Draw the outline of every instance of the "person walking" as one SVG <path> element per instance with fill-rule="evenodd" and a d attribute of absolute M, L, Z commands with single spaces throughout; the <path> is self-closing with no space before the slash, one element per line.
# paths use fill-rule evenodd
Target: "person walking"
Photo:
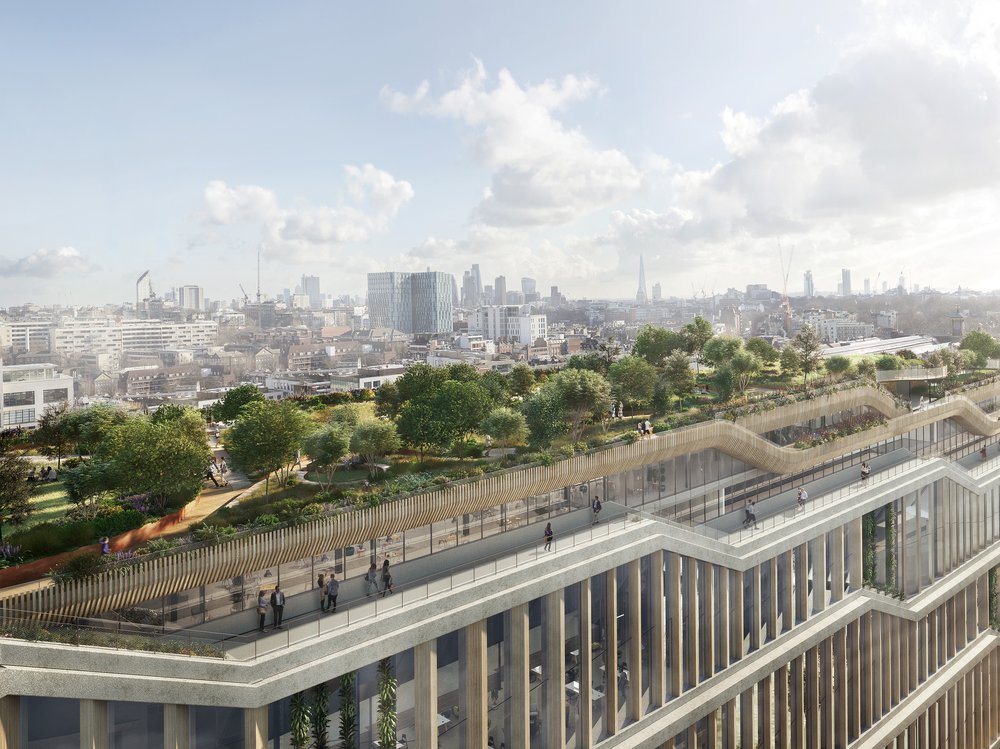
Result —
<path fill-rule="evenodd" d="M 320 573 L 317 578 L 317 586 L 320 591 L 320 604 L 321 612 L 325 612 L 327 600 L 326 597 L 326 580 L 324 574 Z"/>
<path fill-rule="evenodd" d="M 753 529 L 757 529 L 756 506 L 755 500 L 751 499 L 748 504 L 748 510 L 750 523 L 752 524 Z"/>
<path fill-rule="evenodd" d="M 653 433 L 651 423 L 648 418 L 644 422 L 644 431 L 647 436 L 652 437 Z"/>
<path fill-rule="evenodd" d="M 280 586 L 276 585 L 270 596 L 270 603 L 273 613 L 273 623 L 274 629 L 283 629 L 282 623 L 284 604 L 285 606 L 285 594 L 281 591 Z"/>
<path fill-rule="evenodd" d="M 259 616 L 259 631 L 262 632 L 265 630 L 265 625 L 268 603 L 268 599 L 263 590 L 259 590 L 257 600 L 257 612 Z"/>
<path fill-rule="evenodd" d="M 226 458 L 222 458 L 218 466 L 220 476 L 223 480 L 223 485 L 228 487 L 229 483 L 227 476 L 229 472 L 229 467 L 225 459 Z"/>
<path fill-rule="evenodd" d="M 599 513 L 601 512 L 602 506 L 599 496 L 595 496 L 592 503 L 593 524 L 596 525 L 599 521 Z"/>
<path fill-rule="evenodd" d="M 216 488 L 221 486 L 215 476 L 213 463 L 209 465 L 206 469 L 205 475 L 205 479 L 212 481 Z"/>
<path fill-rule="evenodd" d="M 870 475 L 871 470 L 869 465 L 867 462 L 863 462 L 860 469 L 861 481 L 863 485 L 865 485 Z"/>
<path fill-rule="evenodd" d="M 331 574 L 326 586 L 327 605 L 326 608 L 327 612 L 332 613 L 336 613 L 337 598 L 339 594 L 339 582 L 335 576 Z"/>
<path fill-rule="evenodd" d="M 544 550 L 549 552 L 554 537 L 554 533 L 550 521 L 546 526 L 544 530 L 543 536 L 544 540 Z"/>
<path fill-rule="evenodd" d="M 368 571 L 365 577 L 366 587 L 366 597 L 378 592 L 378 574 L 375 562 L 372 562 Z"/>
<path fill-rule="evenodd" d="M 804 507 L 805 503 L 808 498 L 808 493 L 803 487 L 799 487 L 797 494 L 797 502 L 800 507 Z"/>
<path fill-rule="evenodd" d="M 389 560 L 387 557 L 383 563 L 381 571 L 382 587 L 382 598 L 393 592 L 392 580 Z"/>

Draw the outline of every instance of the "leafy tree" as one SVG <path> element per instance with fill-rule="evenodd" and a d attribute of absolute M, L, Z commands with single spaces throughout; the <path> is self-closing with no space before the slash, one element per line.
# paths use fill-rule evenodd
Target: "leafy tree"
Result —
<path fill-rule="evenodd" d="M 737 392 L 736 385 L 736 379 L 731 366 L 727 363 L 717 368 L 714 374 L 713 381 L 720 398 L 721 402 L 727 402 L 733 398 Z"/>
<path fill-rule="evenodd" d="M 446 370 L 437 368 L 424 363 L 418 363 L 408 367 L 402 377 L 394 381 L 399 395 L 400 405 L 411 400 L 435 391 L 446 379 Z"/>
<path fill-rule="evenodd" d="M 684 397 L 693 393 L 695 385 L 695 378 L 690 366 L 688 355 L 678 350 L 670 354 L 665 361 L 664 374 L 672 392 L 678 396 L 682 406 Z"/>
<path fill-rule="evenodd" d="M 663 415 L 669 412 L 673 396 L 673 391 L 669 379 L 665 374 L 661 374 L 658 378 L 655 386 L 653 396 L 651 400 L 651 406 L 654 413 L 659 415 Z"/>
<path fill-rule="evenodd" d="M 568 427 L 565 412 L 561 398 L 555 388 L 544 386 L 525 400 L 522 406 L 522 410 L 529 428 L 529 441 L 532 446 L 538 447 L 547 446 L 557 437 L 566 432 Z"/>
<path fill-rule="evenodd" d="M 249 473 L 263 473 L 265 477 L 265 496 L 269 495 L 270 474 L 277 472 L 280 485 L 286 482 L 292 464 L 305 436 L 311 431 L 312 425 L 308 417 L 290 401 L 265 401 L 248 403 L 241 411 L 227 437 L 227 448 L 234 462 Z"/>
<path fill-rule="evenodd" d="M 463 382 L 478 382 L 481 376 L 479 372 L 473 365 L 464 362 L 449 365 L 444 368 L 444 380 Z"/>
<path fill-rule="evenodd" d="M 890 354 L 884 354 L 875 359 L 875 366 L 878 371 L 896 371 L 902 369 L 902 364 L 899 358 Z"/>
<path fill-rule="evenodd" d="M 101 459 L 90 459 L 62 472 L 62 478 L 68 495 L 81 515 L 89 516 L 95 513 L 100 500 L 112 494 L 117 486 L 117 478 L 114 465 L 110 461 Z"/>
<path fill-rule="evenodd" d="M 895 352 L 896 356 L 897 356 L 906 361 L 910 361 L 919 360 L 920 358 L 915 352 L 910 349 L 902 349 Z"/>
<path fill-rule="evenodd" d="M 390 421 L 375 420 L 360 423 L 355 429 L 351 437 L 350 444 L 351 450 L 360 455 L 369 469 L 369 476 L 374 477 L 379 459 L 400 449 L 401 443 L 395 424 Z"/>
<path fill-rule="evenodd" d="M 599 373 L 606 377 L 610 369 L 611 364 L 620 357 L 622 350 L 621 344 L 611 336 L 608 336 L 605 341 L 601 342 L 598 346 L 598 350 L 604 361 L 604 366 L 603 371 Z"/>
<path fill-rule="evenodd" d="M 265 400 L 260 390 L 254 384 L 244 384 L 228 390 L 222 400 L 216 404 L 213 415 L 217 421 L 234 421 L 240 414 L 243 408 L 249 404 L 261 402 Z"/>
<path fill-rule="evenodd" d="M 159 406 L 150 416 L 150 420 L 155 424 L 158 424 L 182 418 L 186 411 L 192 411 L 195 409 L 174 404 L 167 403 Z"/>
<path fill-rule="evenodd" d="M 782 374 L 790 379 L 793 378 L 802 372 L 801 360 L 797 350 L 792 345 L 787 345 L 782 349 L 779 360 Z"/>
<path fill-rule="evenodd" d="M 741 338 L 731 335 L 719 335 L 711 338 L 706 341 L 703 348 L 702 357 L 705 363 L 715 367 L 721 366 L 730 360 L 744 346 Z"/>
<path fill-rule="evenodd" d="M 958 360 L 960 364 L 959 368 L 963 370 L 984 369 L 986 365 L 986 357 L 981 351 L 967 350 L 960 350 Z"/>
<path fill-rule="evenodd" d="M 810 373 L 819 369 L 821 365 L 820 349 L 821 343 L 815 329 L 809 325 L 804 325 L 799 332 L 792 340 L 792 346 L 798 354 L 800 367 L 803 374 L 803 383 Z"/>
<path fill-rule="evenodd" d="M 33 436 L 35 442 L 39 447 L 44 456 L 57 459 L 57 468 L 61 470 L 61 459 L 66 453 L 73 441 L 73 436 L 70 431 L 70 421 L 67 417 L 68 405 L 65 402 L 47 407 L 38 420 L 38 424 Z"/>
<path fill-rule="evenodd" d="M 660 327 L 646 324 L 638 333 L 632 351 L 632 355 L 640 357 L 655 367 L 663 366 L 665 358 L 676 350 L 686 350 L 686 341 L 683 334 Z"/>
<path fill-rule="evenodd" d="M 359 403 L 348 403 L 333 407 L 330 411 L 329 417 L 330 423 L 337 423 L 352 428 L 362 421 L 371 419 L 369 407 Z"/>
<path fill-rule="evenodd" d="M 981 354 L 984 359 L 1000 357 L 1000 343 L 990 335 L 982 331 L 971 331 L 964 336 L 959 346 L 959 350 L 970 350 L 975 352 Z"/>
<path fill-rule="evenodd" d="M 634 355 L 623 358 L 611 365 L 610 372 L 610 380 L 613 394 L 631 407 L 635 407 L 647 403 L 652 399 L 657 379 L 656 369 L 644 359 Z"/>
<path fill-rule="evenodd" d="M 725 365 L 732 373 L 735 394 L 743 395 L 759 374 L 762 367 L 760 359 L 754 354 L 748 351 L 738 351 Z"/>
<path fill-rule="evenodd" d="M 700 316 L 696 316 L 693 322 L 688 324 L 683 327 L 681 332 L 684 338 L 686 351 L 696 357 L 696 362 L 702 361 L 702 352 L 707 341 L 713 337 L 714 333 L 711 323 Z"/>
<path fill-rule="evenodd" d="M 478 383 L 488 394 L 493 405 L 498 407 L 507 405 L 510 401 L 511 385 L 508 379 L 502 374 L 494 370 L 489 370 L 480 377 Z"/>
<path fill-rule="evenodd" d="M 833 355 L 826 359 L 825 366 L 829 373 L 835 375 L 843 375 L 849 372 L 852 366 L 851 361 L 848 357 L 841 355 Z"/>
<path fill-rule="evenodd" d="M 403 406 L 396 423 L 399 435 L 403 443 L 419 451 L 421 460 L 426 450 L 435 448 L 446 449 L 452 444 L 452 437 L 442 419 L 438 418 L 437 410 L 432 397 L 409 401 Z"/>
<path fill-rule="evenodd" d="M 498 446 L 513 446 L 525 444 L 529 434 L 527 422 L 524 414 L 507 407 L 497 407 L 490 412 L 480 425 L 479 431 L 484 434 L 489 434 Z"/>
<path fill-rule="evenodd" d="M 856 364 L 856 370 L 859 376 L 865 379 L 873 381 L 876 379 L 876 366 L 874 361 L 870 358 L 862 358 Z"/>
<path fill-rule="evenodd" d="M 389 382 L 381 385 L 375 392 L 375 411 L 378 416 L 382 416 L 395 419 L 398 415 L 403 403 L 398 387 L 395 382 Z"/>
<path fill-rule="evenodd" d="M 764 365 L 772 365 L 778 361 L 780 354 L 776 348 L 770 343 L 762 338 L 754 337 L 748 340 L 745 345 L 746 350 L 756 355 Z"/>
<path fill-rule="evenodd" d="M 486 390 L 475 381 L 453 381 L 449 380 L 442 384 L 433 395 L 434 416 L 443 426 L 451 442 L 474 431 L 492 408 L 492 401 Z"/>
<path fill-rule="evenodd" d="M 510 389 L 513 394 L 523 397 L 527 396 L 533 388 L 535 383 L 535 376 L 533 370 L 522 362 L 514 366 L 510 374 Z"/>
<path fill-rule="evenodd" d="M 572 355 L 566 362 L 566 369 L 588 370 L 603 375 L 608 375 L 608 367 L 606 359 L 600 354 L 596 352 L 587 352 Z"/>
<path fill-rule="evenodd" d="M 69 411 L 64 418 L 68 420 L 66 427 L 70 435 L 76 442 L 78 455 L 93 454 L 108 437 L 115 428 L 124 423 L 129 417 L 127 412 L 120 408 L 101 404 L 97 404 L 85 409 Z"/>
<path fill-rule="evenodd" d="M 332 484 L 335 471 L 341 464 L 341 460 L 348 454 L 350 447 L 350 428 L 347 424 L 335 422 L 307 436 L 303 441 L 303 449 L 311 460 L 311 467 L 325 470 L 326 474 L 325 481 L 321 478 L 319 482 L 322 490 L 328 490 Z M 323 475 L 318 473 L 318 477 Z"/>
<path fill-rule="evenodd" d="M 611 400 L 611 387 L 607 380 L 599 374 L 586 370 L 563 370 L 549 379 L 544 387 L 554 389 L 560 401 L 573 441 L 578 441 L 587 422 L 594 418 L 603 418 L 608 411 Z"/>
<path fill-rule="evenodd" d="M 3 525 L 20 525 L 31 515 L 34 509 L 30 502 L 31 484 L 27 482 L 29 462 L 16 452 L 13 435 L 0 433 L 0 540 L 2 540 Z"/>

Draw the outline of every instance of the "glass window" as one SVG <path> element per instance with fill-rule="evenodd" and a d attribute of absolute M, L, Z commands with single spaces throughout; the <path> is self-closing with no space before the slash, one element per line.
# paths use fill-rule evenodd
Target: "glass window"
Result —
<path fill-rule="evenodd" d="M 110 749 L 161 749 L 163 745 L 163 706 L 159 704 L 124 702 L 110 702 L 108 720 L 110 732 Z"/>
<path fill-rule="evenodd" d="M 43 390 L 43 403 L 58 403 L 68 401 L 68 388 L 55 388 L 57 389 Z"/>
<path fill-rule="evenodd" d="M 189 710 L 192 745 L 194 749 L 242 749 L 244 744 L 243 727 L 243 710 L 238 708 L 191 706 Z"/>
<path fill-rule="evenodd" d="M 80 745 L 80 712 L 79 701 L 74 699 L 35 697 L 22 697 L 20 702 L 21 708 L 21 718 L 22 746 L 26 749 L 77 749 Z"/>
<path fill-rule="evenodd" d="M 25 392 L 20 392 L 4 393 L 3 398 L 3 403 L 4 407 L 8 408 L 20 406 L 35 405 L 35 391 L 27 391 Z"/>

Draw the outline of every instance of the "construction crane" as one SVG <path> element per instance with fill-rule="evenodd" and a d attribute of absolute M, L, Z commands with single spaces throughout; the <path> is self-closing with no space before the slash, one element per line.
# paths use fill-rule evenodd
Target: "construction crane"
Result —
<path fill-rule="evenodd" d="M 789 300 L 787 294 L 787 286 L 792 260 L 794 256 L 794 246 L 789 252 L 788 258 L 786 263 L 783 249 L 779 241 L 778 246 L 779 262 L 781 267 L 783 287 L 782 290 L 782 303 L 784 314 L 784 321 L 785 333 L 790 336 L 791 326 L 791 310 Z"/>
<path fill-rule="evenodd" d="M 135 284 L 136 292 L 135 313 L 137 319 L 139 316 L 139 290 L 140 284 L 144 278 L 145 278 L 149 275 L 150 271 L 146 270 L 137 278 Z"/>
<path fill-rule="evenodd" d="M 250 303 L 250 299 L 247 293 L 241 283 L 238 283 L 239 287 L 243 295 L 243 300 L 245 306 Z"/>

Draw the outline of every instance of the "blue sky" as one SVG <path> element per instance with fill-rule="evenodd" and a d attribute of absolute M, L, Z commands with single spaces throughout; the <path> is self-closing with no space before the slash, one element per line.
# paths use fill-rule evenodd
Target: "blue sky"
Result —
<path fill-rule="evenodd" d="M 0 307 L 30 301 L 81 304 L 132 299 L 134 278 L 149 267 L 155 289 L 200 283 L 210 298 L 232 298 L 256 283 L 254 255 L 262 247 L 264 292 L 292 287 L 303 273 L 320 275 L 325 292 L 362 293 L 367 271 L 432 269 L 455 273 L 479 261 L 485 278 L 531 276 L 572 296 L 632 296 L 640 252 L 649 278 L 672 295 L 761 281 L 780 288 L 777 246 L 796 249 L 788 287 L 800 289 L 803 270 L 811 269 L 820 289 L 834 289 L 841 267 L 893 285 L 902 270 L 912 282 L 944 288 L 1000 286 L 992 260 L 1000 169 L 999 15 L 986 3 L 875 0 L 820 3 L 749 2 L 526 3 L 319 3 L 23 4 L 6 8 L 0 33 Z M 940 258 L 955 252 L 984 262 L 941 265 Z"/>

